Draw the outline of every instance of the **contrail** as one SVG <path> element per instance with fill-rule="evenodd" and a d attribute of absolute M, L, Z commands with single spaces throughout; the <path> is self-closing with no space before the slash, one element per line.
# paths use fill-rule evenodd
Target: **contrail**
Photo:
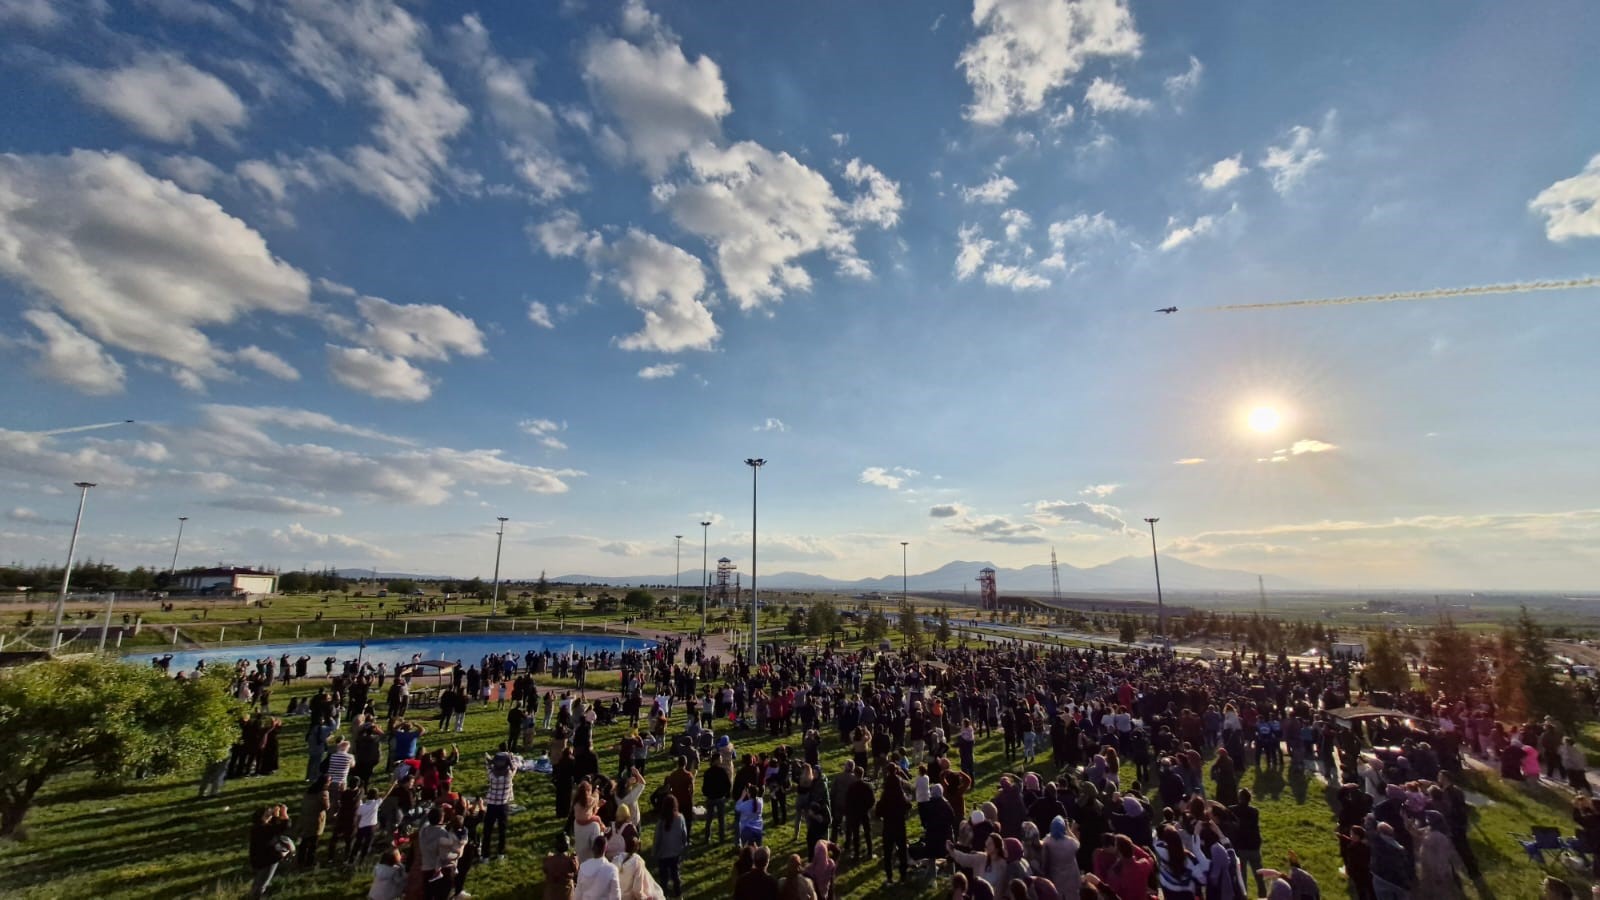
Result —
<path fill-rule="evenodd" d="M 125 424 L 132 424 L 135 420 L 121 420 L 119 421 L 72 427 L 36 432 L 32 433 L 41 436 L 50 436 L 101 429 L 118 426 Z"/>
<path fill-rule="evenodd" d="M 1229 311 L 1314 306 L 1326 306 L 1452 298 L 1486 295 L 1526 293 L 1600 287 L 1600 277 L 1585 277 L 1576 279 L 1520 282 L 1475 286 L 1330 298 L 1224 305 L 1200 308 L 1196 311 Z"/>

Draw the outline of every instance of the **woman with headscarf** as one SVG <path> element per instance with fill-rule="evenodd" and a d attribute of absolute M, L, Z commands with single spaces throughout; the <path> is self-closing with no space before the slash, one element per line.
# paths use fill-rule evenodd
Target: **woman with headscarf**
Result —
<path fill-rule="evenodd" d="M 1101 836 L 1108 832 L 1108 822 L 1099 792 L 1092 783 L 1085 782 L 1080 785 L 1078 804 L 1073 818 L 1079 825 L 1079 836 L 1080 840 L 1079 861 L 1080 869 L 1089 867 L 1094 849 L 1099 846 Z"/>
<path fill-rule="evenodd" d="M 1041 795 L 1029 805 L 1027 816 L 1029 820 L 1035 824 L 1042 833 L 1047 832 L 1053 819 L 1059 816 L 1064 817 L 1067 813 L 1065 806 L 1060 802 L 1058 789 L 1053 782 L 1044 785 Z"/>
<path fill-rule="evenodd" d="M 588 782 L 584 781 L 577 784 L 571 807 L 574 826 L 574 842 L 580 866 L 596 853 L 604 856 L 605 848 L 604 826 L 598 814 L 599 802 Z M 598 837 L 598 850 L 595 846 Z"/>
<path fill-rule="evenodd" d="M 811 862 L 804 872 L 810 879 L 815 891 L 817 900 L 832 900 L 834 883 L 838 868 L 833 856 L 837 851 L 837 846 L 826 840 L 817 841 L 813 848 Z"/>
<path fill-rule="evenodd" d="M 1065 818 L 1058 815 L 1049 822 L 1049 836 L 1044 839 L 1041 845 L 1041 865 L 1039 874 L 1049 879 L 1055 886 L 1058 894 L 1064 898 L 1077 898 L 1080 892 L 1081 871 L 1077 859 L 1079 843 L 1074 834 L 1070 832 Z"/>
<path fill-rule="evenodd" d="M 1099 879 L 1119 900 L 1147 900 L 1149 893 L 1148 886 L 1151 873 L 1157 867 L 1157 862 L 1150 852 L 1136 845 L 1124 835 L 1117 835 L 1114 842 L 1117 858 Z"/>
<path fill-rule="evenodd" d="M 982 852 L 969 852 L 951 845 L 946 848 L 956 864 L 969 870 L 975 878 L 984 882 L 997 894 L 1005 881 L 1007 865 L 1003 840 L 999 834 L 990 834 L 984 844 Z"/>
<path fill-rule="evenodd" d="M 1467 879 L 1464 864 L 1451 839 L 1446 818 L 1441 811 L 1429 810 L 1426 814 L 1426 829 L 1415 830 L 1418 837 L 1416 854 L 1418 870 L 1418 878 L 1414 893 L 1429 900 L 1462 900 L 1464 896 L 1460 883 Z"/>
<path fill-rule="evenodd" d="M 1158 871 L 1162 895 L 1165 900 L 1195 900 L 1203 880 L 1202 863 L 1188 848 L 1178 829 L 1170 825 L 1163 827 L 1156 843 L 1156 855 L 1159 862 Z"/>
<path fill-rule="evenodd" d="M 789 861 L 788 874 L 783 880 L 779 895 L 780 900 L 818 900 L 818 894 L 811 879 L 806 875 L 802 859 L 798 854 L 791 854 Z"/>
<path fill-rule="evenodd" d="M 643 858 L 639 853 L 639 841 L 636 834 L 630 834 L 626 839 L 623 852 L 612 858 L 617 867 L 621 900 L 665 900 L 665 893 L 649 871 Z"/>
<path fill-rule="evenodd" d="M 1231 806 L 1237 801 L 1238 783 L 1238 773 L 1226 749 L 1219 748 L 1211 770 L 1212 777 L 1216 784 L 1216 801 L 1226 806 Z"/>

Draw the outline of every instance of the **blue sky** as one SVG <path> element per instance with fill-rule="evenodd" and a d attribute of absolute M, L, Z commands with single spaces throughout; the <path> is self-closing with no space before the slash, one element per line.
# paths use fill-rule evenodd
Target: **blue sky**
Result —
<path fill-rule="evenodd" d="M 12 399 L 0 428 L 0 556 L 32 562 L 62 557 L 78 478 L 97 479 L 80 553 L 164 566 L 178 515 L 189 515 L 184 560 L 489 573 L 496 515 L 508 515 L 505 572 L 670 573 L 675 532 L 691 569 L 706 515 L 713 556 L 748 557 L 750 473 L 741 460 L 762 455 L 761 567 L 852 577 L 892 573 L 906 539 L 914 571 L 961 559 L 1088 565 L 1146 551 L 1141 518 L 1160 515 L 1163 551 L 1197 563 L 1346 586 L 1593 587 L 1600 549 L 1597 290 L 1265 311 L 1203 312 L 1227 304 L 1591 276 L 1600 257 L 1600 59 L 1592 47 L 1600 16 L 1593 4 L 1354 4 L 1335 8 L 1052 0 L 855 4 L 528 3 L 506 4 L 0 0 L 0 63 L 9 89 L 0 116 L 0 388 Z M 44 431 L 123 418 L 138 425 L 52 436 Z"/>

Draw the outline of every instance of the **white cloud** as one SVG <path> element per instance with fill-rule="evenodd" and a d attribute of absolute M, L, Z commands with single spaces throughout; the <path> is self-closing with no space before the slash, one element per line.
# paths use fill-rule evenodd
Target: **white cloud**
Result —
<path fill-rule="evenodd" d="M 1242 154 L 1235 154 L 1234 156 L 1222 159 L 1213 164 L 1208 170 L 1195 176 L 1195 182 L 1208 191 L 1216 191 L 1228 185 L 1249 172 L 1250 169 L 1242 164 Z"/>
<path fill-rule="evenodd" d="M 208 506 L 239 511 L 273 514 L 331 516 L 342 516 L 342 510 L 336 506 L 315 503 L 277 496 L 257 496 L 239 495 L 220 498 L 207 502 Z"/>
<path fill-rule="evenodd" d="M 558 258 L 581 256 L 587 257 L 598 250 L 603 244 L 602 238 L 596 233 L 585 230 L 577 213 L 571 210 L 563 209 L 555 212 L 550 219 L 539 223 L 530 223 L 528 230 L 530 238 L 548 255 Z"/>
<path fill-rule="evenodd" d="M 512 487 L 541 495 L 568 491 L 567 479 L 584 475 L 581 471 L 528 466 L 506 458 L 500 450 L 416 446 L 370 429 L 342 424 L 320 413 L 292 409 L 202 405 L 203 422 L 181 445 L 213 471 L 268 485 L 275 495 L 296 486 L 316 495 L 352 496 L 419 506 L 436 506 L 449 500 L 460 486 Z M 285 443 L 272 436 L 272 429 L 319 431 L 394 445 L 380 452 L 332 447 L 318 443 Z"/>
<path fill-rule="evenodd" d="M 1047 524 L 1063 524 L 1069 522 L 1089 525 L 1118 533 L 1128 533 L 1132 530 L 1121 517 L 1121 511 L 1115 507 L 1094 502 L 1053 500 L 1033 503 L 1034 519 Z"/>
<path fill-rule="evenodd" d="M 194 377 L 219 377 L 227 354 L 212 344 L 201 326 L 227 324 L 252 313 L 300 314 L 310 311 L 309 280 L 302 272 L 274 257 L 260 235 L 212 201 L 151 175 L 126 156 L 79 150 L 68 156 L 0 156 L 0 272 L 48 301 L 90 336 L 106 344 L 169 362 Z"/>
<path fill-rule="evenodd" d="M 768 417 L 762 424 L 754 427 L 753 430 L 759 432 L 784 432 L 788 430 L 784 422 L 780 419 L 773 417 Z"/>
<path fill-rule="evenodd" d="M 891 228 L 897 225 L 903 205 L 898 183 L 889 179 L 874 167 L 855 158 L 846 163 L 844 174 L 846 181 L 863 188 L 846 209 L 843 217 L 850 221 L 870 223 L 882 228 Z"/>
<path fill-rule="evenodd" d="M 1136 114 L 1150 110 L 1154 106 L 1150 100 L 1131 96 L 1120 83 L 1097 77 L 1091 83 L 1085 94 L 1085 102 L 1095 114 L 1111 112 L 1128 112 Z"/>
<path fill-rule="evenodd" d="M 1009 209 L 1002 213 L 1002 220 L 1005 224 L 1005 237 L 1008 242 L 1017 243 L 1023 235 L 1032 225 L 1032 219 L 1027 213 L 1019 209 Z"/>
<path fill-rule="evenodd" d="M 124 67 L 102 70 L 73 66 L 62 71 L 84 101 L 113 115 L 144 136 L 165 142 L 191 144 L 197 128 L 204 129 L 220 139 L 229 139 L 231 130 L 246 123 L 246 108 L 236 93 L 222 80 L 185 62 L 179 55 L 169 53 L 149 53 Z"/>
<path fill-rule="evenodd" d="M 1028 267 L 997 262 L 989 265 L 984 272 L 984 281 L 992 285 L 1008 287 L 1018 291 L 1043 289 L 1050 286 L 1052 282 L 1049 278 Z"/>
<path fill-rule="evenodd" d="M 314 532 L 297 522 L 284 529 L 274 529 L 269 536 L 272 545 L 283 552 L 295 554 L 335 551 L 353 552 L 364 559 L 397 559 L 397 554 L 373 543 L 343 534 Z"/>
<path fill-rule="evenodd" d="M 956 261 L 955 270 L 958 279 L 965 280 L 975 273 L 981 268 L 988 253 L 994 246 L 994 242 L 983 237 L 978 225 L 963 225 L 958 232 L 959 248 Z"/>
<path fill-rule="evenodd" d="M 1167 233 L 1159 246 L 1162 251 L 1171 251 L 1197 238 L 1212 232 L 1218 223 L 1216 217 L 1209 215 L 1201 215 L 1188 225 L 1179 224 L 1177 218 L 1169 217 L 1167 224 Z"/>
<path fill-rule="evenodd" d="M 854 249 L 855 229 L 844 223 L 849 210 L 824 177 L 789 155 L 748 141 L 721 148 L 702 144 L 686 156 L 692 178 L 684 183 L 657 186 L 656 198 L 679 226 L 703 239 L 713 248 L 717 269 L 728 292 L 742 310 L 751 310 L 779 300 L 789 291 L 810 289 L 811 277 L 797 260 L 816 251 L 823 251 L 847 274 L 861 276 L 869 271 Z M 886 214 L 886 198 L 880 197 L 868 205 L 880 219 Z"/>
<path fill-rule="evenodd" d="M 1302 439 L 1294 442 L 1289 449 L 1290 455 L 1300 455 L 1308 453 L 1320 453 L 1332 451 L 1338 449 L 1337 445 L 1313 439 Z"/>
<path fill-rule="evenodd" d="M 0 24 L 14 25 L 42 31 L 52 29 L 65 21 L 60 4 L 51 0 L 0 0 Z"/>
<path fill-rule="evenodd" d="M 1322 146 L 1331 137 L 1337 113 L 1330 111 L 1325 117 L 1322 126 L 1316 130 L 1304 125 L 1293 126 L 1285 135 L 1286 141 L 1283 145 L 1268 146 L 1265 157 L 1260 161 L 1260 167 L 1272 173 L 1271 178 L 1274 190 L 1281 195 L 1287 194 L 1303 181 L 1309 171 L 1327 158 Z"/>
<path fill-rule="evenodd" d="M 905 480 L 904 476 L 891 474 L 891 470 L 883 467 L 868 467 L 862 471 L 858 479 L 860 483 L 882 487 L 891 490 L 899 490 Z"/>
<path fill-rule="evenodd" d="M 549 307 L 541 301 L 530 301 L 527 313 L 530 322 L 539 327 L 547 329 L 554 329 L 554 324 Z"/>
<path fill-rule="evenodd" d="M 1081 490 L 1080 494 L 1084 496 L 1092 496 L 1098 498 L 1104 498 L 1112 495 L 1122 485 L 1114 483 L 1108 483 L 1106 484 L 1090 485 Z"/>
<path fill-rule="evenodd" d="M 350 388 L 379 398 L 412 401 L 421 401 L 431 396 L 432 386 L 426 374 L 406 360 L 362 347 L 349 347 L 328 345 L 329 367 L 336 380 Z"/>
<path fill-rule="evenodd" d="M 60 316 L 44 310 L 27 310 L 22 316 L 41 333 L 44 343 L 40 346 L 36 368 L 41 375 L 91 395 L 119 394 L 125 388 L 125 370 L 99 343 L 85 335 Z"/>
<path fill-rule="evenodd" d="M 1173 461 L 1177 465 L 1199 465 L 1207 462 L 1206 458 L 1194 457 L 1186 457 Z"/>
<path fill-rule="evenodd" d="M 690 149 L 720 137 L 720 120 L 733 111 L 717 63 L 703 55 L 691 61 L 673 36 L 657 29 L 642 46 L 619 38 L 597 39 L 583 53 L 583 76 L 599 102 L 616 121 L 622 134 L 616 139 L 629 157 L 638 162 L 651 177 L 660 178 Z"/>
<path fill-rule="evenodd" d="M 950 518 L 968 515 L 970 509 L 964 505 L 959 503 L 941 504 L 930 507 L 929 512 L 930 517 L 937 518 Z"/>
<path fill-rule="evenodd" d="M 364 345 L 397 357 L 441 361 L 449 359 L 451 355 L 480 356 L 486 352 L 483 333 L 469 317 L 435 304 L 397 304 L 375 297 L 360 297 L 355 304 L 367 324 L 356 338 Z"/>
<path fill-rule="evenodd" d="M 548 449 L 555 450 L 567 450 L 567 444 L 555 436 L 566 430 L 568 425 L 564 422 L 559 423 L 548 419 L 530 419 L 522 421 L 519 427 L 526 433 L 539 439 L 539 443 Z"/>
<path fill-rule="evenodd" d="M 847 145 L 849 141 L 849 134 L 841 132 L 831 133 L 830 138 L 835 146 L 841 148 Z"/>
<path fill-rule="evenodd" d="M 233 358 L 281 380 L 297 381 L 301 377 L 299 371 L 277 354 L 252 345 L 234 351 Z"/>
<path fill-rule="evenodd" d="M 210 190 L 215 184 L 226 177 L 220 168 L 205 159 L 191 155 L 175 155 L 162 158 L 157 164 L 163 174 L 187 190 L 199 193 Z"/>
<path fill-rule="evenodd" d="M 476 13 L 466 15 L 451 32 L 462 60 L 474 68 L 482 81 L 492 120 L 508 136 L 501 149 L 515 172 L 541 200 L 547 201 L 586 189 L 586 174 L 581 166 L 563 159 L 557 147 L 557 118 L 548 105 L 533 96 L 531 64 L 513 64 L 494 52 L 487 31 Z"/>
<path fill-rule="evenodd" d="M 1002 204 L 1019 188 L 1016 182 L 1008 176 L 997 174 L 978 186 L 961 188 L 963 198 L 967 203 Z"/>
<path fill-rule="evenodd" d="M 646 367 L 639 370 L 638 377 L 647 380 L 670 378 L 676 375 L 680 368 L 680 363 L 664 363 Z"/>
<path fill-rule="evenodd" d="M 1197 57 L 1190 56 L 1187 71 L 1167 78 L 1164 82 L 1165 92 L 1175 101 L 1180 101 L 1195 91 L 1200 82 L 1204 67 Z"/>
<path fill-rule="evenodd" d="M 1546 237 L 1551 241 L 1562 242 L 1575 238 L 1600 237 L 1600 154 L 1590 159 L 1582 171 L 1575 176 L 1557 181 L 1540 192 L 1529 204 L 1530 210 L 1544 217 Z"/>
<path fill-rule="evenodd" d="M 1125 0 L 975 0 L 971 19 L 979 36 L 963 50 L 959 63 L 974 94 L 974 102 L 965 110 L 968 118 L 981 124 L 998 124 L 1013 116 L 1040 111 L 1048 95 L 1069 83 L 1091 58 L 1117 58 L 1138 56 L 1141 40 Z"/>
<path fill-rule="evenodd" d="M 606 251 L 606 256 L 614 265 L 612 277 L 620 293 L 644 314 L 645 324 L 640 331 L 619 339 L 618 344 L 622 349 L 667 352 L 710 349 L 721 333 L 702 297 L 706 288 L 706 279 L 700 260 L 682 249 L 636 229 L 631 229 Z"/>
<path fill-rule="evenodd" d="M 413 219 L 434 204 L 439 180 L 458 176 L 449 163 L 449 142 L 469 124 L 470 110 L 456 99 L 440 72 L 427 59 L 423 51 L 430 37 L 427 27 L 398 4 L 376 0 L 327 3 L 317 0 L 288 0 L 291 35 L 287 51 L 295 67 L 340 102 L 359 100 L 371 108 L 376 118 L 368 142 L 350 149 L 342 159 L 323 152 L 316 158 L 328 174 L 387 204 L 407 219 Z"/>
<path fill-rule="evenodd" d="M 619 541 L 613 541 L 601 544 L 598 548 L 601 552 L 622 557 L 640 557 L 643 553 L 643 549 L 637 542 Z"/>
<path fill-rule="evenodd" d="M 302 409 L 284 407 L 207 404 L 200 409 L 207 420 L 213 422 L 225 422 L 230 433 L 257 442 L 267 441 L 265 428 L 272 426 L 298 431 L 314 431 L 404 446 L 415 446 L 415 441 L 373 429 L 342 423 L 325 414 Z"/>
<path fill-rule="evenodd" d="M 973 536 L 987 542 L 1013 544 L 1028 544 L 1043 543 L 1047 540 L 1044 528 L 1035 523 L 1016 521 L 1003 516 L 986 516 L 966 514 L 955 518 L 947 527 L 952 532 Z"/>

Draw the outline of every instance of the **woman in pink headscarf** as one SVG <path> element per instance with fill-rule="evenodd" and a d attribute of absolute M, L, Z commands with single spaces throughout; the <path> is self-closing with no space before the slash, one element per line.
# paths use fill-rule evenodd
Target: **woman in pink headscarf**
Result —
<path fill-rule="evenodd" d="M 832 900 L 832 890 L 837 870 L 837 863 L 830 857 L 830 851 L 837 851 L 836 846 L 826 840 L 815 843 L 811 861 L 804 873 L 812 880 L 818 900 Z"/>

